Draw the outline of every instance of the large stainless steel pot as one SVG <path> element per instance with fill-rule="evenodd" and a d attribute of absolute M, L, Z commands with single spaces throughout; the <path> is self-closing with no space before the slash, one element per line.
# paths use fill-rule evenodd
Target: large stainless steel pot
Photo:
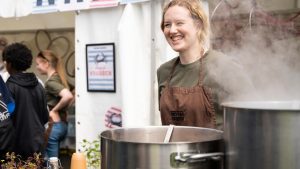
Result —
<path fill-rule="evenodd" d="M 225 169 L 300 169 L 300 136 L 299 132 L 300 128 L 300 102 L 298 101 L 287 102 L 271 101 L 265 102 L 232 102 L 223 104 L 224 108 L 224 129 L 225 151 L 226 156 L 225 163 Z"/>
<path fill-rule="evenodd" d="M 101 169 L 172 169 L 176 168 L 181 169 L 223 169 L 223 132 L 221 131 L 212 129 L 195 127 L 175 126 L 171 135 L 170 142 L 164 143 L 166 134 L 169 128 L 168 126 L 151 126 L 153 127 L 137 128 L 125 128 L 108 130 L 101 133 Z"/>

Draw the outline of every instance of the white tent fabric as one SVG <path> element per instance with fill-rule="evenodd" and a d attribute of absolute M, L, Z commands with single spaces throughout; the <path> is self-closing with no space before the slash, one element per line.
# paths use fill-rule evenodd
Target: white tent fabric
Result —
<path fill-rule="evenodd" d="M 15 15 L 15 4 L 17 0 L 3 0 L 1 1 L 0 10 L 0 17 L 14 17 Z"/>
<path fill-rule="evenodd" d="M 16 17 L 26 16 L 32 13 L 33 7 L 33 2 L 35 1 L 31 0 L 16 0 L 16 6 L 15 4 L 16 11 L 15 16 L 16 14 Z"/>
<path fill-rule="evenodd" d="M 124 127 L 130 127 L 150 125 L 150 118 L 151 80 L 150 72 L 151 68 L 151 3 L 137 3 L 135 4 L 128 4 L 125 8 L 122 16 L 120 20 L 118 33 L 119 35 L 119 54 L 121 65 L 121 88 L 127 90 L 122 90 L 123 124 Z"/>
<path fill-rule="evenodd" d="M 1 0 L 0 11 L 0 17 L 5 17 L 3 18 L 12 17 L 19 17 L 26 16 L 32 13 L 33 5 L 34 0 Z"/>

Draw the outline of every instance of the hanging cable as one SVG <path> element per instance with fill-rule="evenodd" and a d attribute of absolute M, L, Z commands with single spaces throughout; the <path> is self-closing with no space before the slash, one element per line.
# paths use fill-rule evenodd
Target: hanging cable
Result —
<path fill-rule="evenodd" d="M 214 15 L 216 11 L 224 0 L 220 0 L 218 4 L 216 6 L 212 12 L 211 16 L 211 20 L 212 20 Z"/>

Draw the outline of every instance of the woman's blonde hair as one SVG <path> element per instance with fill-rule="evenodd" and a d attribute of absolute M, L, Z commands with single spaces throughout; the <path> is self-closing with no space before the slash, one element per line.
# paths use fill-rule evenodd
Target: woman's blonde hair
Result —
<path fill-rule="evenodd" d="M 198 38 L 203 47 L 205 53 L 210 47 L 210 28 L 209 19 L 207 15 L 204 10 L 202 3 L 198 0 L 172 0 L 164 7 L 162 15 L 161 28 L 163 32 L 164 30 L 164 17 L 166 12 L 170 7 L 177 6 L 183 7 L 189 10 L 191 16 L 194 20 L 199 22 L 200 21 L 201 26 L 202 30 L 201 28 L 198 33 Z"/>
<path fill-rule="evenodd" d="M 59 76 L 63 84 L 66 88 L 70 88 L 69 87 L 63 67 L 60 57 L 59 57 L 53 52 L 49 50 L 45 50 L 38 53 L 37 57 L 44 59 L 44 60 L 49 62 L 50 66 L 55 69 Z"/>

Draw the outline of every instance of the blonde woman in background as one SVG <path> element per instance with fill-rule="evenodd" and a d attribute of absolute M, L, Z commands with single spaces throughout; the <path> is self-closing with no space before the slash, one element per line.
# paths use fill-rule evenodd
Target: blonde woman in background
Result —
<path fill-rule="evenodd" d="M 50 120 L 50 133 L 48 137 L 48 141 L 46 149 L 46 153 L 45 156 L 49 158 L 52 157 L 58 157 L 59 155 L 60 142 L 66 137 L 67 133 L 67 110 L 68 106 L 72 100 L 73 96 L 69 89 L 65 74 L 62 65 L 60 58 L 51 51 L 50 50 L 40 51 L 36 58 L 36 67 L 40 74 L 47 75 L 47 79 L 45 83 L 45 87 L 47 100 L 47 103 L 49 107 L 49 112 L 52 122 Z"/>

